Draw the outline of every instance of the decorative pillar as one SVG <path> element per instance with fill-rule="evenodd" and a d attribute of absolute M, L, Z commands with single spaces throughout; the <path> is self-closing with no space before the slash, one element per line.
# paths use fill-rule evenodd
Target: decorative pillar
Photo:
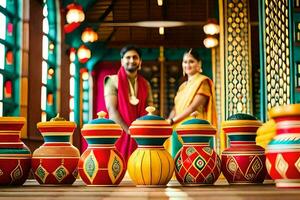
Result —
<path fill-rule="evenodd" d="M 160 46 L 159 51 L 159 55 L 160 71 L 160 95 L 161 93 L 160 98 L 160 116 L 164 116 L 164 97 L 165 91 L 164 87 L 165 87 L 164 83 L 165 75 L 164 77 L 165 72 L 164 67 L 164 63 L 165 59 L 164 54 L 164 47 L 162 46 Z"/>
<path fill-rule="evenodd" d="M 29 35 L 29 8 L 29 3 L 23 3 L 22 8 L 23 12 L 21 29 L 22 29 L 21 33 L 22 37 L 21 54 L 21 72 L 20 99 L 20 116 L 24 117 L 28 120 L 28 80 L 29 52 L 29 41 L 28 43 Z M 21 138 L 23 139 L 27 139 L 28 137 L 27 133 L 28 121 L 24 124 L 24 126 L 21 130 Z"/>
<path fill-rule="evenodd" d="M 223 118 L 227 118 L 232 115 L 238 113 L 248 113 L 252 114 L 252 102 L 251 59 L 250 25 L 249 12 L 249 0 L 219 0 L 220 4 L 220 14 L 221 27 L 223 30 L 223 35 L 221 41 L 224 45 L 224 49 L 221 49 L 221 55 L 224 55 L 224 60 L 220 62 L 224 65 L 223 74 L 225 85 L 222 97 L 224 104 L 224 113 Z"/>
<path fill-rule="evenodd" d="M 221 153 L 221 149 L 222 151 L 224 149 L 224 145 L 222 148 L 222 144 L 221 141 L 225 139 L 221 138 L 224 136 L 221 134 L 222 128 L 221 129 L 222 115 L 222 100 L 221 96 L 222 92 L 222 77 L 220 63 L 220 47 L 218 46 L 216 47 L 211 49 L 212 51 L 212 61 L 213 81 L 215 85 L 216 103 L 218 123 L 216 137 L 218 138 L 217 140 L 216 149 L 218 153 Z"/>
<path fill-rule="evenodd" d="M 261 119 L 266 121 L 267 117 L 266 114 L 269 109 L 275 106 L 290 104 L 293 95 L 291 91 L 293 83 L 290 76 L 293 72 L 290 68 L 290 63 L 292 63 L 291 52 L 291 41 L 290 36 L 291 29 L 289 20 L 290 16 L 290 5 L 291 1 L 287 0 L 259 0 L 260 12 L 260 44 L 261 50 L 260 54 L 261 66 L 261 104 L 262 102 L 261 111 Z"/>

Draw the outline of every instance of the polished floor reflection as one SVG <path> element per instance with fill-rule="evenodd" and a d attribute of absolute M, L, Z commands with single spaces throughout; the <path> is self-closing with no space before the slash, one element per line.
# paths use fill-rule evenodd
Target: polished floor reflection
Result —
<path fill-rule="evenodd" d="M 78 199 L 83 200 L 118 199 L 128 200 L 137 199 L 157 199 L 161 200 L 168 199 L 172 200 L 189 199 L 202 199 L 209 200 L 213 199 L 232 200 L 248 199 L 281 200 L 299 199 L 300 193 L 300 189 L 277 189 L 274 184 L 252 185 L 229 185 L 223 180 L 219 181 L 213 186 L 183 187 L 176 181 L 171 181 L 167 187 L 161 188 L 155 188 L 135 187 L 130 180 L 123 181 L 118 187 L 107 187 L 85 186 L 83 182 L 79 180 L 73 185 L 60 187 L 56 186 L 41 186 L 34 180 L 29 180 L 21 187 L 0 187 L 0 199 L 14 199 L 37 200 L 76 200 Z"/>

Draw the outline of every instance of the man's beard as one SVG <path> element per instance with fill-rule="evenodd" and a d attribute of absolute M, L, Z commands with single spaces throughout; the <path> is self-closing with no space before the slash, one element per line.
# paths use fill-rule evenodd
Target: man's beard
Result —
<path fill-rule="evenodd" d="M 138 66 L 134 66 L 127 69 L 127 71 L 131 73 L 132 73 L 138 70 Z"/>

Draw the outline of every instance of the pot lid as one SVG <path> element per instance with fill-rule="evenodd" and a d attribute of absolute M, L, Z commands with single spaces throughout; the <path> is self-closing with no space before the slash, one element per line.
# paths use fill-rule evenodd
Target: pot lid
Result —
<path fill-rule="evenodd" d="M 151 125 L 157 125 L 155 126 L 162 125 L 170 125 L 165 119 L 160 116 L 154 115 L 155 109 L 156 111 L 155 107 L 149 106 L 145 109 L 148 113 L 148 114 L 141 117 L 137 119 L 133 122 L 132 121 L 131 127 L 132 125 L 136 126 Z"/>
<path fill-rule="evenodd" d="M 106 112 L 102 111 L 101 111 L 97 113 L 98 116 L 99 117 L 90 121 L 86 124 L 83 126 L 82 130 L 101 130 L 118 130 L 122 131 L 122 130 L 121 126 L 113 121 L 113 120 L 105 118 L 105 117 L 107 114 Z"/>
<path fill-rule="evenodd" d="M 187 120 L 180 124 L 176 129 L 177 131 L 181 131 L 186 130 L 186 131 L 191 130 L 196 130 L 203 131 L 201 130 L 210 131 L 216 131 L 215 127 L 212 126 L 207 120 L 201 119 L 196 118 L 196 117 L 198 114 L 198 112 L 196 111 L 192 113 L 191 116 L 194 117 L 194 118 Z"/>
<path fill-rule="evenodd" d="M 252 115 L 244 113 L 236 113 L 238 114 L 234 114 L 227 118 L 227 120 L 222 123 L 223 128 L 230 127 L 239 127 L 243 126 L 248 127 L 260 127 L 262 124 L 257 118 Z"/>
<path fill-rule="evenodd" d="M 55 128 L 59 127 L 63 127 L 74 128 L 76 127 L 76 123 L 75 122 L 67 121 L 62 117 L 60 117 L 59 112 L 56 117 L 52 118 L 50 121 L 44 122 L 40 122 L 37 124 L 37 128 L 43 128 L 50 127 L 48 128 L 52 127 Z"/>
<path fill-rule="evenodd" d="M 24 124 L 26 120 L 25 119 L 24 117 L 0 117 L 0 124 Z"/>
<path fill-rule="evenodd" d="M 129 128 L 130 132 L 130 134 L 134 136 L 141 135 L 154 137 L 163 136 L 163 137 L 168 136 L 172 133 L 172 128 L 170 124 L 163 118 L 154 114 L 155 110 L 155 107 L 149 106 L 145 109 L 148 113 L 148 114 L 139 118 L 133 122 Z"/>
<path fill-rule="evenodd" d="M 270 118 L 275 118 L 283 116 L 295 116 L 300 115 L 300 104 L 291 104 L 287 105 L 277 106 L 270 109 L 269 114 Z"/>

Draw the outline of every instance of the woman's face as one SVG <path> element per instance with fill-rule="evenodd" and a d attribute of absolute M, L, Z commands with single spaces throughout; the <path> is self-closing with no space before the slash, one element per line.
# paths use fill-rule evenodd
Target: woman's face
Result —
<path fill-rule="evenodd" d="M 200 65 L 199 61 L 194 58 L 191 54 L 185 54 L 183 58 L 182 65 L 183 69 L 188 76 L 191 76 L 197 73 L 199 73 L 200 69 Z"/>

